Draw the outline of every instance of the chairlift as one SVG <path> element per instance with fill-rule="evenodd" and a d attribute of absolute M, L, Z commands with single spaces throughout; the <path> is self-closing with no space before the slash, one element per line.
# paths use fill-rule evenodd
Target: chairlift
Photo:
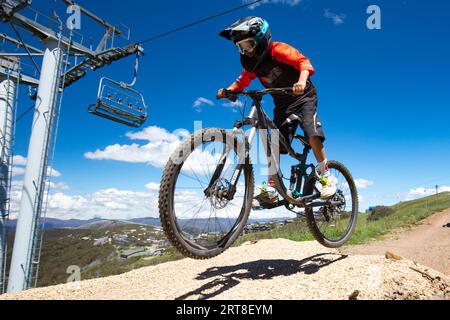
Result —
<path fill-rule="evenodd" d="M 140 49 L 137 49 L 136 56 L 136 61 L 133 81 L 129 84 L 122 82 L 118 82 L 106 77 L 101 78 L 96 103 L 89 106 L 88 112 L 94 115 L 135 128 L 141 127 L 146 121 L 148 117 L 148 110 L 143 94 L 133 88 L 137 80 L 139 64 Z"/>

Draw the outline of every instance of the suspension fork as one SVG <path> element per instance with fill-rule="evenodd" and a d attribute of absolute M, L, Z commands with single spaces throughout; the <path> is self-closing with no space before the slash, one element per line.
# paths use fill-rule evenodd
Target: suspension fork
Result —
<path fill-rule="evenodd" d="M 250 151 L 252 147 L 257 131 L 257 127 L 252 127 L 248 139 L 244 140 L 243 145 L 244 150 L 239 150 L 239 153 L 243 151 L 244 155 L 243 159 L 244 163 L 239 163 L 235 170 L 231 180 L 229 189 L 227 193 L 226 198 L 230 201 L 232 201 L 237 191 L 237 184 L 241 175 L 243 170 L 244 170 L 245 166 L 249 164 L 248 162 L 250 157 Z"/>
<path fill-rule="evenodd" d="M 250 157 L 250 151 L 252 147 L 257 131 L 256 123 L 252 128 L 248 137 L 248 138 L 243 134 L 244 139 L 243 144 L 243 150 L 238 150 L 239 155 L 243 155 L 238 157 L 240 163 L 236 167 L 233 174 L 228 190 L 223 190 L 221 194 L 217 195 L 220 197 L 223 197 L 232 202 L 237 191 L 237 184 L 242 173 Z M 213 194 L 213 188 L 215 184 L 220 177 L 226 164 L 226 160 L 228 156 L 232 149 L 227 145 L 227 147 L 223 154 L 215 171 L 213 175 L 209 185 L 204 192 L 207 197 L 211 197 Z M 252 121 L 257 119 L 257 110 L 255 106 L 253 106 L 249 115 L 248 120 Z M 235 127 L 233 130 L 233 137 L 239 134 L 241 128 Z"/>

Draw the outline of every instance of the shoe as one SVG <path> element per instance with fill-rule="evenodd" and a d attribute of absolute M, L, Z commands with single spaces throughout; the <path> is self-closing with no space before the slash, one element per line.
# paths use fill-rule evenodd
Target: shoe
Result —
<path fill-rule="evenodd" d="M 335 196 L 335 195 L 337 191 L 337 179 L 329 173 L 328 173 L 320 177 L 319 183 L 320 182 L 322 186 L 321 195 L 321 199 L 323 200 L 327 200 Z"/>
<path fill-rule="evenodd" d="M 266 183 L 264 182 L 261 189 L 261 193 L 253 199 L 252 206 L 253 210 L 263 210 L 267 208 L 267 207 L 276 203 L 279 201 L 278 196 L 278 192 L 272 187 L 272 183 L 270 182 L 269 181 L 270 188 L 268 188 Z"/>

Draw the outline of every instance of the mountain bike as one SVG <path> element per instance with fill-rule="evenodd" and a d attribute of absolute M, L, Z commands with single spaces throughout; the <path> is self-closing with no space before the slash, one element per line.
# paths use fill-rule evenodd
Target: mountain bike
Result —
<path fill-rule="evenodd" d="M 236 121 L 233 130 L 211 128 L 199 130 L 179 145 L 170 158 L 165 168 L 160 186 L 159 207 L 161 224 L 167 237 L 173 246 L 185 256 L 195 259 L 207 259 L 219 255 L 232 246 L 241 235 L 248 221 L 254 195 L 254 169 L 249 154 L 258 132 L 264 141 L 263 146 L 271 172 L 271 177 L 279 194 L 282 199 L 265 208 L 268 210 L 282 207 L 306 219 L 309 230 L 319 243 L 330 248 L 337 248 L 345 244 L 351 237 L 356 227 L 358 215 L 358 192 L 353 178 L 348 169 L 342 164 L 336 161 L 329 161 L 329 167 L 332 175 L 338 180 L 338 190 L 333 198 L 325 200 L 321 199 L 320 194 L 322 187 L 316 167 L 306 161 L 311 150 L 307 137 L 297 134 L 294 139 L 300 142 L 303 147 L 303 153 L 297 153 L 283 135 L 277 134 L 277 128 L 262 108 L 262 100 L 265 95 L 293 95 L 292 89 L 277 88 L 258 91 L 248 91 L 237 94 L 228 93 L 227 99 L 236 100 L 238 95 L 249 97 L 252 101 L 250 113 L 240 121 Z M 285 176 L 280 167 L 278 145 L 286 150 L 288 154 L 297 164 L 291 167 L 289 177 Z M 251 128 L 246 133 L 244 127 Z"/>

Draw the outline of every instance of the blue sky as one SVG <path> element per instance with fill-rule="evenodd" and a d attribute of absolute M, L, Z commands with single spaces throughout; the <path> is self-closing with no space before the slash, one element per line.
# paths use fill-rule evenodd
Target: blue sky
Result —
<path fill-rule="evenodd" d="M 156 216 L 157 185 L 160 180 L 165 152 L 178 143 L 179 136 L 173 133 L 181 128 L 192 133 L 195 121 L 203 121 L 203 127 L 231 127 L 239 114 L 214 99 L 217 89 L 230 85 L 241 72 L 237 51 L 233 45 L 218 37 L 219 31 L 242 16 L 257 15 L 268 19 L 275 40 L 291 44 L 310 58 L 317 72 L 313 79 L 319 91 L 319 113 L 326 129 L 328 157 L 345 163 L 359 182 L 362 208 L 379 204 L 389 204 L 427 194 L 437 184 L 450 191 L 450 173 L 448 169 L 450 134 L 448 123 L 450 118 L 449 61 L 450 3 L 440 0 L 416 1 L 333 1 L 269 1 L 252 9 L 244 9 L 145 44 L 146 55 L 142 61 L 137 88 L 144 93 L 150 108 L 150 118 L 143 128 L 135 130 L 89 115 L 86 111 L 88 105 L 95 102 L 98 81 L 102 75 L 127 82 L 132 76 L 133 59 L 129 58 L 88 76 L 65 91 L 54 167 L 60 175 L 51 180 L 55 183 L 50 204 L 50 216 L 87 218 L 97 215 L 105 217 L 126 218 L 137 216 Z M 132 41 L 138 41 L 241 4 L 242 0 L 214 1 L 128 1 L 125 10 L 121 1 L 111 0 L 106 7 L 102 1 L 79 0 L 79 4 L 112 22 L 126 24 L 132 29 Z M 29 115 L 17 125 L 15 155 L 26 156 L 31 120 Z M 367 7 L 372 4 L 380 5 L 382 16 L 382 30 L 370 30 L 366 28 Z M 33 104 L 25 95 L 26 88 L 22 86 L 19 114 Z M 34 0 L 34 7 L 48 14 L 50 0 Z M 16 200 L 20 195 L 21 167 L 19 160 L 16 164 Z M 87 39 L 94 30 L 84 18 L 81 31 Z M 265 102 L 266 112 L 272 113 L 271 100 Z M 194 109 L 195 101 L 212 101 Z M 13 35 L 5 25 L 1 25 L 1 31 Z M 261 88 L 256 80 L 252 87 Z M 257 183 L 265 178 L 258 174 Z"/>

